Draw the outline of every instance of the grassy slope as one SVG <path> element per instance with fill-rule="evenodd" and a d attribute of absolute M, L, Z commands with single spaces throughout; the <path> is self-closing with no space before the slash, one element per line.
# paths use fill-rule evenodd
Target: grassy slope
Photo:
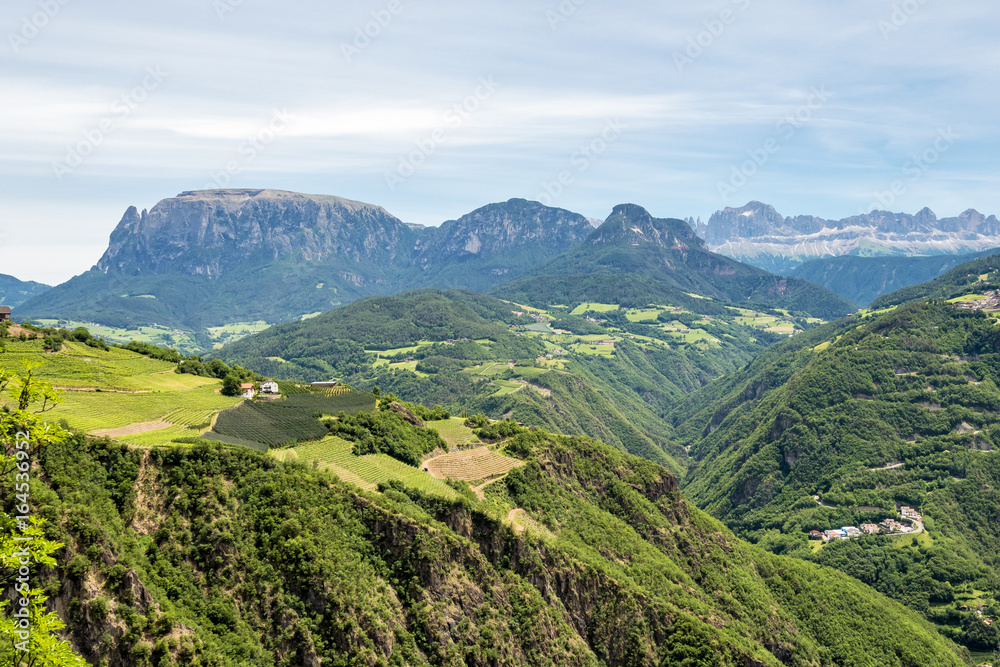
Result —
<path fill-rule="evenodd" d="M 30 368 L 35 376 L 51 383 L 63 391 L 63 400 L 47 415 L 54 421 L 65 419 L 70 427 L 87 431 L 121 427 L 138 423 L 167 421 L 180 427 L 123 437 L 138 444 L 147 445 L 170 442 L 173 438 L 196 436 L 205 429 L 215 413 L 238 404 L 240 400 L 218 394 L 221 383 L 215 379 L 174 373 L 175 364 L 152 359 L 119 348 L 103 351 L 78 343 L 67 343 L 59 353 L 44 353 L 41 341 L 8 340 L 5 353 L 0 354 L 0 369 L 19 374 Z"/>

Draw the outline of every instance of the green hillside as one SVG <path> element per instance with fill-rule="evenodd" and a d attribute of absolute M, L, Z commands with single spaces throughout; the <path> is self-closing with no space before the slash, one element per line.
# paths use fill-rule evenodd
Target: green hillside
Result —
<path fill-rule="evenodd" d="M 866 587 L 817 566 L 772 555 L 734 539 L 724 528 L 680 499 L 674 479 L 661 467 L 584 439 L 535 434 L 519 436 L 506 450 L 526 463 L 485 489 L 483 501 L 470 494 L 449 500 L 400 485 L 383 486 L 382 494 L 371 494 L 306 465 L 279 462 L 251 451 L 213 446 L 143 452 L 100 441 L 75 440 L 43 450 L 35 495 L 45 498 L 49 536 L 67 544 L 43 581 L 57 609 L 64 609 L 71 643 L 93 664 L 280 665 L 316 664 L 621 665 L 965 665 L 961 652 L 917 616 Z"/>
<path fill-rule="evenodd" d="M 970 613 L 958 609 L 964 601 L 976 598 L 993 605 L 998 589 L 1000 495 L 994 490 L 998 467 L 1000 392 L 1000 320 L 984 312 L 964 310 L 941 302 L 906 306 L 881 316 L 826 325 L 774 347 L 740 372 L 694 395 L 673 413 L 678 444 L 689 446 L 694 463 L 684 481 L 685 496 L 744 536 L 778 553 L 789 553 L 838 567 L 928 616 L 953 637 L 979 648 L 1000 649 L 1000 636 L 976 637 L 983 625 L 969 624 Z M 917 509 L 925 518 L 923 532 L 906 537 L 876 536 L 845 542 L 810 544 L 808 532 L 899 518 L 903 505 Z"/>
<path fill-rule="evenodd" d="M 1000 255 L 994 254 L 959 265 L 938 278 L 929 282 L 905 288 L 878 298 L 871 305 L 871 309 L 882 309 L 916 300 L 929 299 L 950 299 L 1000 288 Z"/>
<path fill-rule="evenodd" d="M 221 382 L 217 379 L 176 373 L 177 364 L 149 358 L 127 350 L 116 348 L 103 350 L 77 342 L 65 342 L 58 352 L 45 352 L 43 339 L 21 341 L 15 338 L 3 342 L 3 351 L 0 355 L 0 374 L 21 375 L 30 370 L 35 378 L 52 384 L 61 392 L 61 402 L 44 414 L 52 422 L 65 421 L 68 427 L 88 432 L 100 431 L 136 444 L 150 445 L 171 443 L 175 438 L 196 437 L 208 429 L 214 415 L 239 403 L 240 399 L 223 396 L 219 393 Z"/>
<path fill-rule="evenodd" d="M 307 321 L 282 325 L 222 348 L 217 354 L 223 359 L 274 377 L 317 380 L 337 377 L 365 390 L 377 387 L 413 401 L 443 405 L 454 412 L 483 412 L 495 418 L 509 417 L 562 432 L 589 435 L 679 470 L 676 460 L 685 453 L 669 444 L 664 412 L 691 391 L 743 365 L 766 346 L 817 322 L 780 313 L 733 309 L 717 301 L 682 295 L 678 300 L 645 302 L 640 306 L 591 301 L 538 309 L 467 292 L 422 290 L 395 296 L 366 299 Z M 591 295 L 604 298 L 616 295 L 595 282 Z M 670 292 L 650 296 L 677 296 Z"/>
<path fill-rule="evenodd" d="M 5 305 L 12 308 L 33 297 L 41 294 L 50 289 L 50 286 L 32 281 L 23 281 L 9 275 L 4 274 L 0 274 L 0 305 Z"/>

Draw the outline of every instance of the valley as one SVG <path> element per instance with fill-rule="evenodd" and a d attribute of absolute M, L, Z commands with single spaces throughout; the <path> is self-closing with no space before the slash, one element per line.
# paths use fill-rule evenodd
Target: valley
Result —
<path fill-rule="evenodd" d="M 565 250 L 523 260 L 514 280 L 476 282 L 488 292 L 426 288 L 384 295 L 354 291 L 343 304 L 301 301 L 303 314 L 274 325 L 249 313 L 227 325 L 198 314 L 201 330 L 148 318 L 172 312 L 168 300 L 136 286 L 127 319 L 98 327 L 61 315 L 18 326 L 0 324 L 0 373 L 14 389 L 2 401 L 11 416 L 29 383 L 48 423 L 62 427 L 45 450 L 38 489 L 51 503 L 49 535 L 67 545 L 45 583 L 75 648 L 93 662 L 221 660 L 218 664 L 285 664 L 338 654 L 437 665 L 454 649 L 475 657 L 473 638 L 500 633 L 518 660 L 534 661 L 538 646 L 519 643 L 522 633 L 454 589 L 486 590 L 548 649 L 574 664 L 638 664 L 697 659 L 716 664 L 966 664 L 1000 650 L 992 619 L 1000 617 L 995 449 L 1000 446 L 998 256 L 976 257 L 928 283 L 880 297 L 865 311 L 814 283 L 778 277 L 710 252 L 687 224 L 623 204 L 600 226 L 514 200 L 453 223 L 455 230 L 501 219 L 510 238 L 511 212 L 545 215 L 544 225 L 564 225 Z M 269 208 L 282 202 L 393 222 L 367 205 L 278 194 L 255 203 Z M 282 591 L 281 607 L 295 612 L 276 621 L 249 602 L 259 590 Z M 887 607 L 908 638 L 890 646 L 867 641 L 872 627 L 888 627 Z M 340 571 L 383 591 L 376 599 L 360 597 L 338 583 Z M 360 644 L 322 628 L 349 623 Z M 843 594 L 837 602 L 813 592 L 835 584 Z M 303 569 L 288 559 L 305 552 L 318 569 Z M 137 594 L 147 607 L 139 616 L 125 610 Z M 115 252 L 138 252 L 122 232 Z M 578 587 L 596 585 L 603 592 L 587 598 Z M 315 509 L 291 511 L 289 503 L 308 502 Z M 200 584 L 211 577 L 225 583 L 223 589 Z M 318 586 L 324 603 L 303 592 Z"/>

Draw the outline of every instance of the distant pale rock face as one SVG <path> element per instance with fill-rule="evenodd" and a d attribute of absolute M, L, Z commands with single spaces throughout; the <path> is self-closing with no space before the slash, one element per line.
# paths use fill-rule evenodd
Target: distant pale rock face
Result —
<path fill-rule="evenodd" d="M 286 258 L 310 262 L 322 262 L 326 259 L 340 258 L 363 264 L 390 266 L 406 255 L 416 232 L 380 207 L 330 196 L 315 196 L 267 189 L 184 192 L 173 198 L 163 200 L 147 212 L 130 207 L 112 235 L 109 247 L 96 266 L 106 274 L 183 273 L 190 275 L 218 276 L 244 266 L 248 260 L 265 261 Z"/>
<path fill-rule="evenodd" d="M 847 255 L 925 255 L 969 253 L 1000 246 L 1000 221 L 993 215 L 987 217 L 971 208 L 957 217 L 940 219 L 927 207 L 914 215 L 878 211 L 834 221 L 811 216 L 783 217 L 771 206 L 755 201 L 739 208 L 727 208 L 714 214 L 706 224 L 689 220 L 690 225 L 706 242 L 711 250 L 769 270 L 784 273 L 811 259 Z"/>

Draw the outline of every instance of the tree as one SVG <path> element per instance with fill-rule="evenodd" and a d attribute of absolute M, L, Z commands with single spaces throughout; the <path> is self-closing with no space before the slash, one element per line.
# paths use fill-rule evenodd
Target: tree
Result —
<path fill-rule="evenodd" d="M 238 396 L 242 393 L 240 387 L 241 381 L 237 375 L 231 373 L 224 378 L 221 393 L 226 396 Z"/>
<path fill-rule="evenodd" d="M 41 448 L 64 441 L 67 432 L 43 422 L 39 415 L 28 411 L 38 400 L 42 408 L 59 397 L 51 386 L 32 378 L 30 373 L 14 382 L 10 394 L 18 405 L 18 410 L 0 412 L 0 548 L 0 588 L 17 594 L 0 602 L 0 664 L 13 667 L 48 665 L 60 667 L 84 667 L 84 660 L 73 653 L 68 642 L 60 640 L 55 633 L 65 627 L 57 615 L 45 609 L 46 598 L 42 590 L 34 586 L 42 567 L 55 567 L 56 561 L 52 555 L 64 545 L 45 539 L 43 528 L 45 521 L 31 514 L 31 480 L 32 461 Z M 9 376 L 0 376 L 0 391 L 12 383 Z"/>

